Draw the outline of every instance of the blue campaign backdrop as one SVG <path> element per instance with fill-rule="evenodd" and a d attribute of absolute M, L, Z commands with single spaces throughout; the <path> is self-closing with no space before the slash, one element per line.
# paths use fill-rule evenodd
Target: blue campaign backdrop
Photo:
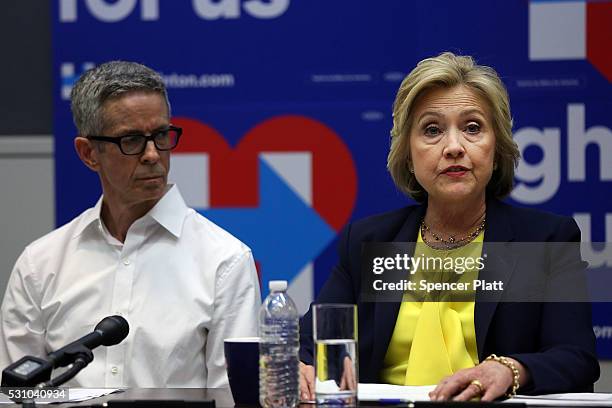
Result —
<path fill-rule="evenodd" d="M 607 47 L 612 36 L 612 2 L 530 0 L 521 2 L 415 0 L 334 0 L 195 0 L 191 1 L 131 0 L 55 0 L 53 6 L 54 123 L 56 167 L 56 223 L 62 225 L 96 202 L 101 192 L 96 175 L 84 168 L 71 146 L 76 133 L 70 113 L 69 94 L 72 84 L 84 70 L 106 61 L 118 59 L 139 61 L 161 72 L 168 86 L 174 121 L 186 131 L 172 159 L 171 179 L 178 183 L 187 203 L 252 246 L 264 284 L 271 278 L 287 278 L 302 310 L 318 291 L 336 260 L 335 238 L 347 221 L 409 204 L 409 200 L 398 193 L 385 169 L 393 98 L 401 80 L 421 59 L 447 50 L 474 56 L 479 63 L 495 67 L 509 89 L 514 119 L 514 135 L 524 157 L 516 173 L 516 187 L 509 201 L 576 217 L 586 241 L 612 242 L 612 57 Z M 612 305 L 595 303 L 594 323 L 600 358 L 612 358 Z M 594 247 L 587 256 L 593 268 L 604 272 L 597 286 L 602 287 L 612 267 L 611 251 Z"/>

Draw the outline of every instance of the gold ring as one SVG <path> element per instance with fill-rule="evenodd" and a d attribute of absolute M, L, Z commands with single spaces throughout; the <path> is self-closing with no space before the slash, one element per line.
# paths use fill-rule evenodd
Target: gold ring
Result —
<path fill-rule="evenodd" d="M 478 395 L 481 395 L 485 392 L 483 384 L 477 379 L 475 379 L 470 382 L 470 385 L 473 385 L 477 387 L 478 389 Z"/>

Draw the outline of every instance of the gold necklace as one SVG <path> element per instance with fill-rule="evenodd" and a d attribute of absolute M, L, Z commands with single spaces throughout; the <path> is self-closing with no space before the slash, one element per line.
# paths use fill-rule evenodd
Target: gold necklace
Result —
<path fill-rule="evenodd" d="M 432 231 L 430 227 L 426 224 L 424 217 L 421 223 L 421 234 L 423 241 L 427 244 L 431 244 L 425 237 L 425 233 L 429 232 L 434 239 L 435 239 L 436 243 L 441 243 L 447 249 L 453 249 L 461 246 L 466 244 L 470 242 L 474 239 L 484 230 L 486 223 L 486 215 L 480 224 L 472 232 L 461 238 L 456 238 L 452 235 L 447 239 L 442 238 L 441 236 Z"/>

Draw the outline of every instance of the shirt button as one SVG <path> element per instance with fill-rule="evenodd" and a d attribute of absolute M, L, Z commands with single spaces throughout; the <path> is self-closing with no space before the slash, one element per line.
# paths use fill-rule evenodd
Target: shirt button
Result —
<path fill-rule="evenodd" d="M 124 265 L 126 266 L 130 265 L 130 260 L 128 259 L 124 259 L 123 262 Z"/>
<path fill-rule="evenodd" d="M 119 370 L 118 371 L 118 367 L 114 366 L 111 369 L 111 373 L 113 374 L 117 374 Z"/>

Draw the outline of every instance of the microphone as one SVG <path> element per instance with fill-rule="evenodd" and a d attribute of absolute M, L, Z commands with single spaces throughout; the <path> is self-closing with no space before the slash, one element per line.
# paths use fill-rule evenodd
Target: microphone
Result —
<path fill-rule="evenodd" d="M 48 354 L 48 360 L 52 363 L 54 368 L 67 366 L 73 362 L 74 349 L 79 349 L 83 346 L 90 350 L 94 349 L 100 345 L 109 346 L 115 345 L 121 342 L 129 334 L 129 324 L 123 317 L 116 315 L 106 317 L 95 326 L 94 331 L 69 344 L 54 352 Z"/>
<path fill-rule="evenodd" d="M 94 331 L 74 341 L 54 352 L 49 353 L 46 360 L 38 357 L 26 356 L 9 366 L 3 370 L 1 383 L 2 387 L 17 386 L 35 386 L 49 380 L 53 368 L 62 367 L 74 364 L 69 370 L 47 383 L 56 386 L 61 384 L 73 377 L 93 359 L 93 354 L 91 350 L 100 345 L 111 346 L 120 343 L 129 334 L 129 324 L 123 317 L 115 315 L 106 317 L 95 326 Z"/>

